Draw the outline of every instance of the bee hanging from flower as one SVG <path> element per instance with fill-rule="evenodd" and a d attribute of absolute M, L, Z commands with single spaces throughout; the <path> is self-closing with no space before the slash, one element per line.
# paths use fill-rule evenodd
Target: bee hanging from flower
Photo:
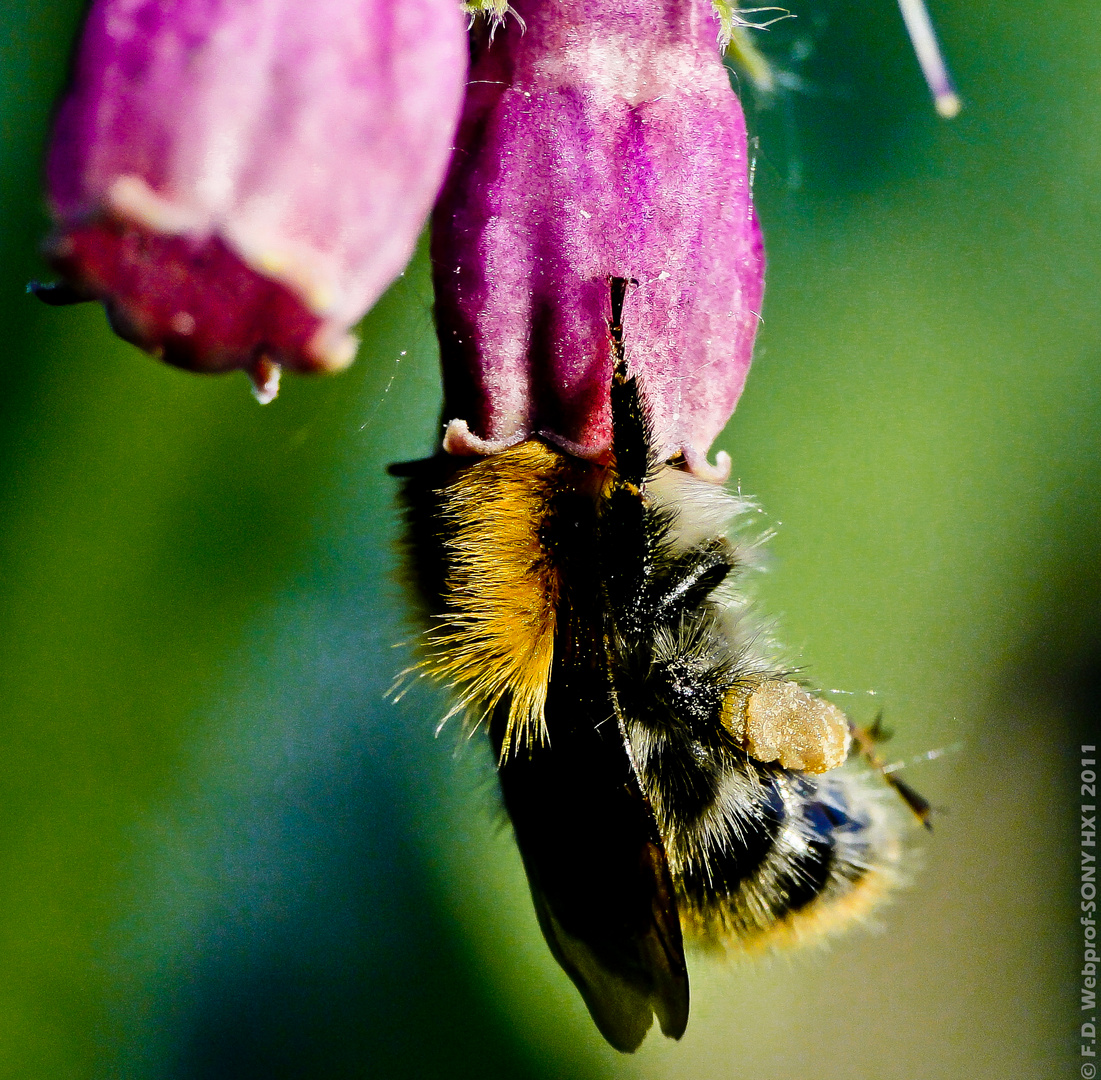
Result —
<path fill-rule="evenodd" d="M 890 786 L 926 821 L 924 800 L 878 770 L 842 768 L 853 744 L 876 767 L 871 736 L 855 730 L 839 708 L 807 691 L 780 662 L 750 615 L 742 582 L 757 545 L 733 540 L 752 507 L 723 488 L 730 460 L 706 452 L 734 408 L 746 377 L 761 304 L 764 260 L 749 188 L 744 119 L 715 46 L 714 21 L 707 3 L 685 4 L 674 15 L 642 0 L 574 6 L 517 1 L 517 22 L 475 31 L 471 79 L 453 161 L 433 216 L 432 253 L 445 397 L 441 453 L 401 468 L 417 567 L 434 615 L 417 671 L 451 687 L 457 712 L 487 730 L 543 935 L 609 1042 L 623 1052 L 636 1049 L 655 1019 L 671 1038 L 685 1032 L 689 1006 L 685 942 L 759 949 L 815 939 L 857 920 L 891 890 L 902 856 L 905 819 Z"/>

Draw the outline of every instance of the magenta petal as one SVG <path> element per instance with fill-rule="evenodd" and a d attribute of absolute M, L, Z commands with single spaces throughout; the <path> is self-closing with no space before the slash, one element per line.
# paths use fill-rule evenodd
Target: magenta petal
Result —
<path fill-rule="evenodd" d="M 243 366 L 263 378 L 275 363 L 306 371 L 337 369 L 352 361 L 356 341 L 347 333 L 406 264 L 446 166 L 463 93 L 467 46 L 461 12 L 451 0 L 95 0 L 86 23 L 70 92 L 60 108 L 48 162 L 49 193 L 58 228 L 50 254 L 68 281 L 107 302 L 120 333 L 174 363 L 205 372 Z"/>
<path fill-rule="evenodd" d="M 683 452 L 691 468 L 706 470 L 705 453 L 735 407 L 747 374 L 762 299 L 764 263 L 761 237 L 751 205 L 744 117 L 716 48 L 717 23 L 708 0 L 515 0 L 527 33 L 511 20 L 475 58 L 456 152 L 433 222 L 433 257 L 449 428 L 446 445 L 454 452 L 486 452 L 538 434 L 583 457 L 601 457 L 611 445 L 609 307 L 609 276 L 638 279 L 626 302 L 624 333 L 631 370 L 638 375 L 663 458 Z"/>

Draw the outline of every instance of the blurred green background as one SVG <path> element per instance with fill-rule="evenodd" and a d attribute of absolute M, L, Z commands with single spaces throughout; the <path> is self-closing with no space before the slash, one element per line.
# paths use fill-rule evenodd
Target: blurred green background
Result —
<path fill-rule="evenodd" d="M 395 706 L 384 699 L 412 631 L 399 581 L 395 487 L 384 466 L 431 452 L 438 418 L 438 382 L 424 251 L 366 321 L 357 366 L 332 380 L 287 379 L 276 404 L 256 407 L 241 376 L 205 380 L 162 367 L 111 337 L 97 308 L 48 309 L 23 294 L 45 228 L 37 162 L 80 9 L 72 0 L 39 0 L 0 11 L 0 895 L 0 1078 L 737 1078 L 1041 1078 L 1077 1075 L 1077 744 L 1095 729 L 1101 682 L 1098 413 L 1101 402 L 1101 19 L 1085 0 L 1039 9 L 998 0 L 941 0 L 932 7 L 966 105 L 955 122 L 935 118 L 892 0 L 805 0 L 761 41 L 792 87 L 769 103 L 744 94 L 758 146 L 757 191 L 771 259 L 765 323 L 747 392 L 720 444 L 778 529 L 760 598 L 809 674 L 864 721 L 883 708 L 899 761 L 948 745 L 960 748 L 905 775 L 945 810 L 916 860 L 911 883 L 870 932 L 860 930 L 821 952 L 758 964 L 693 962 L 693 1020 L 679 1045 L 653 1035 L 634 1058 L 606 1048 L 541 940 L 483 748 L 432 736 L 442 699 L 421 687 Z"/>

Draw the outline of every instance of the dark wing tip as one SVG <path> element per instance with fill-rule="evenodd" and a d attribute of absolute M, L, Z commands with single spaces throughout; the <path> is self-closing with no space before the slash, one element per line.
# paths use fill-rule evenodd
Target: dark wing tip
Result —
<path fill-rule="evenodd" d="M 655 1013 L 664 1035 L 678 1039 L 684 1034 L 688 1017 L 688 979 L 683 964 L 678 972 L 669 967 L 667 949 L 656 926 L 638 942 L 640 958 L 644 966 L 637 970 L 615 967 L 602 958 L 584 941 L 565 930 L 541 897 L 535 895 L 535 906 L 544 935 L 556 959 L 577 987 L 598 1030 L 612 1047 L 623 1053 L 631 1053 L 638 1049 L 652 1025 Z"/>
<path fill-rule="evenodd" d="M 642 888 L 637 894 L 649 911 L 639 920 L 621 927 L 612 941 L 577 935 L 564 927 L 546 896 L 533 883 L 532 894 L 539 923 L 553 955 L 578 988 L 599 1031 L 614 1048 L 627 1054 L 638 1049 L 657 1016 L 662 1033 L 678 1040 L 686 1030 L 689 1013 L 689 983 L 679 919 L 670 873 L 662 847 L 653 841 L 643 843 L 638 866 Z"/>
<path fill-rule="evenodd" d="M 652 883 L 652 923 L 639 945 L 645 965 L 653 981 L 652 1003 L 664 1035 L 679 1040 L 686 1030 L 689 1014 L 689 986 L 680 921 L 669 868 L 663 849 L 657 843 L 651 842 L 645 846 L 642 857 Z"/>

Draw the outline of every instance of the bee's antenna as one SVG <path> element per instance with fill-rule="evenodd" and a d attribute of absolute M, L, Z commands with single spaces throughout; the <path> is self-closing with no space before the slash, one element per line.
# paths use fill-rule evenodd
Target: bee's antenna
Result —
<path fill-rule="evenodd" d="M 628 287 L 632 284 L 637 285 L 637 280 L 620 277 L 610 277 L 609 282 L 610 290 L 611 316 L 609 323 L 609 331 L 612 341 L 613 363 L 613 373 L 626 379 L 626 363 L 623 336 L 623 308 Z"/>
<path fill-rule="evenodd" d="M 623 328 L 623 312 L 626 295 L 630 285 L 638 285 L 637 279 L 612 276 L 609 280 L 611 316 L 608 323 L 613 363 L 611 390 L 613 445 L 618 473 L 625 482 L 639 487 L 645 479 L 649 468 L 649 426 L 638 391 L 637 378 L 628 374 Z"/>

